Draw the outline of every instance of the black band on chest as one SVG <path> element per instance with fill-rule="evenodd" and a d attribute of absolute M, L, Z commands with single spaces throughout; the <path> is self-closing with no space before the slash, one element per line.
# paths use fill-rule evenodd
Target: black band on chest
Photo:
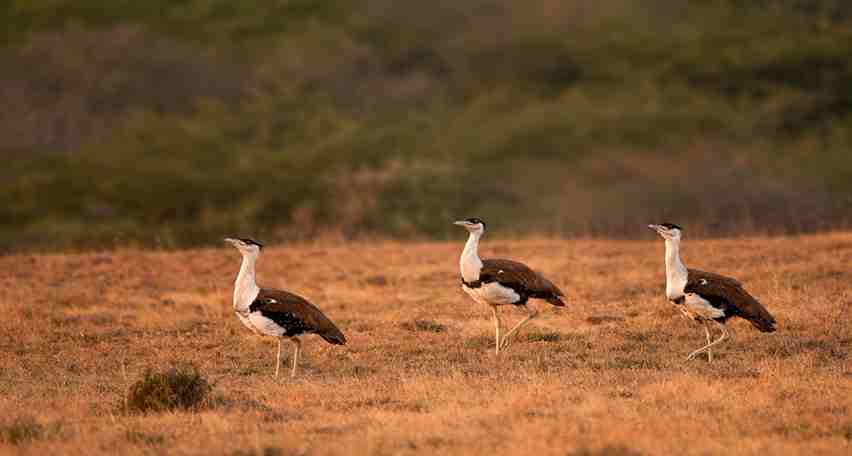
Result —
<path fill-rule="evenodd" d="M 671 301 L 676 304 L 681 305 L 685 303 L 685 295 L 682 295 Z"/>
<path fill-rule="evenodd" d="M 477 280 L 470 282 L 465 281 L 463 277 L 461 279 L 461 283 L 465 286 L 469 288 L 480 288 L 483 284 L 482 280 Z"/>

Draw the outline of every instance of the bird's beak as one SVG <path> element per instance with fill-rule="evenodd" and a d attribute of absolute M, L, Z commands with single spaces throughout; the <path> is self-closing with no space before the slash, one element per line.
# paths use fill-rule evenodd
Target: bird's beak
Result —
<path fill-rule="evenodd" d="M 235 245 L 236 240 L 232 238 L 224 238 L 224 241 L 230 244 Z"/>
<path fill-rule="evenodd" d="M 456 221 L 452 223 L 455 225 L 462 226 L 468 226 L 469 222 L 465 221 Z"/>
<path fill-rule="evenodd" d="M 659 231 L 659 225 L 651 224 L 648 225 L 648 229 L 649 228 L 656 231 Z"/>

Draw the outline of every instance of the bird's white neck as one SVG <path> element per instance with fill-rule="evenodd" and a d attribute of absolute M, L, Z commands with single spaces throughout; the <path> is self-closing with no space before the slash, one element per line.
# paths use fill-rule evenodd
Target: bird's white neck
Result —
<path fill-rule="evenodd" d="M 480 233 L 471 232 L 465 246 L 460 258 L 460 266 L 462 278 L 467 282 L 478 281 L 483 264 L 477 253 L 479 240 L 482 234 Z"/>
<path fill-rule="evenodd" d="M 234 308 L 238 310 L 247 310 L 256 297 L 260 290 L 256 283 L 255 274 L 255 264 L 257 259 L 257 255 L 243 255 L 241 267 L 235 282 L 233 302 Z"/>
<path fill-rule="evenodd" d="M 680 240 L 665 239 L 666 250 L 665 254 L 666 272 L 666 294 L 669 299 L 675 299 L 683 295 L 683 291 L 687 281 L 687 277 L 688 273 L 686 268 L 680 259 L 679 250 Z"/>

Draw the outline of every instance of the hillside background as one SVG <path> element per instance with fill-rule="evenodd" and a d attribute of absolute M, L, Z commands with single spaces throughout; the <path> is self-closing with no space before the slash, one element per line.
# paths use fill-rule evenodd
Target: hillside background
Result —
<path fill-rule="evenodd" d="M 529 0 L 455 1 L 375 0 L 347 1 L 173 0 L 4 0 L 0 10 L 0 251 L 108 247 L 127 244 L 168 247 L 218 244 L 224 234 L 238 233 L 272 241 L 323 236 L 425 238 L 458 235 L 450 221 L 476 215 L 502 234 L 640 236 L 645 223 L 667 220 L 682 224 L 694 235 L 795 232 L 849 228 L 852 218 L 852 4 L 843 0 Z"/>

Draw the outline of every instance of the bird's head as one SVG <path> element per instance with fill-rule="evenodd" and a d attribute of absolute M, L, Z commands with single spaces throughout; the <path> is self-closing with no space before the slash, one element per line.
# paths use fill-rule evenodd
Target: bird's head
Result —
<path fill-rule="evenodd" d="M 485 231 L 485 223 L 480 219 L 474 217 L 454 222 L 455 225 L 461 226 L 468 230 L 470 233 L 481 234 Z"/>
<path fill-rule="evenodd" d="M 664 223 L 656 225 L 654 224 L 648 225 L 649 228 L 654 230 L 662 237 L 667 240 L 680 240 L 682 228 L 680 226 L 670 223 Z"/>
<path fill-rule="evenodd" d="M 232 245 L 240 251 L 243 256 L 255 256 L 259 255 L 260 251 L 263 247 L 263 245 L 256 241 L 249 238 L 225 238 L 224 241 Z"/>

